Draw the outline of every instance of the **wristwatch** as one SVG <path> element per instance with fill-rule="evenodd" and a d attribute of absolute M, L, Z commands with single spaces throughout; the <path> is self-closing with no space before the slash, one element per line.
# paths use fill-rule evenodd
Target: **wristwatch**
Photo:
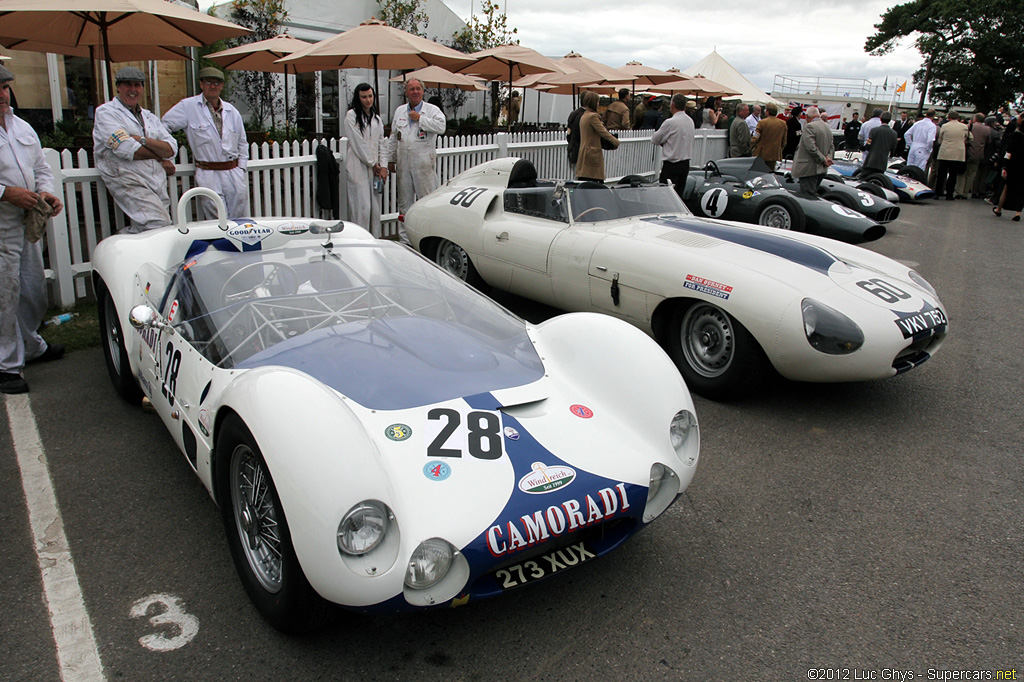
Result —
<path fill-rule="evenodd" d="M 146 147 L 147 143 L 147 138 L 145 137 L 141 137 L 140 140 L 140 144 L 144 147 Z"/>

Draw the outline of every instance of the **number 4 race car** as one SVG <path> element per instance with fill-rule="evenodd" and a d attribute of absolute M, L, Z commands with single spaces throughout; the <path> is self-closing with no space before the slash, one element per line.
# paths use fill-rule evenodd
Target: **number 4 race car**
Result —
<path fill-rule="evenodd" d="M 666 354 L 639 330 L 604 315 L 576 314 L 557 317 L 535 326 L 526 323 L 404 246 L 375 239 L 355 224 L 282 219 L 227 222 L 221 203 L 219 220 L 107 238 L 96 247 L 93 264 L 106 364 L 116 390 L 131 403 L 147 397 L 219 507 L 235 567 L 257 610 L 274 626 L 293 633 L 317 626 L 329 613 L 331 603 L 363 611 L 390 611 L 466 603 L 570 570 L 610 551 L 661 515 L 691 482 L 699 455 L 698 427 L 690 395 Z M 198 187 L 183 195 L 178 215 L 195 193 L 217 196 Z"/>
<path fill-rule="evenodd" d="M 471 168 L 412 206 L 403 219 L 413 246 L 462 279 L 546 303 L 563 310 L 603 312 L 627 321 L 651 335 L 670 353 L 691 390 L 716 399 L 736 398 L 752 391 L 770 367 L 789 379 L 820 382 L 865 380 L 894 376 L 921 364 L 942 345 L 947 329 L 946 317 L 936 293 L 923 277 L 899 263 L 862 248 L 815 236 L 692 216 L 671 187 L 634 181 L 614 186 L 588 182 L 542 181 L 529 161 L 505 157 Z"/>

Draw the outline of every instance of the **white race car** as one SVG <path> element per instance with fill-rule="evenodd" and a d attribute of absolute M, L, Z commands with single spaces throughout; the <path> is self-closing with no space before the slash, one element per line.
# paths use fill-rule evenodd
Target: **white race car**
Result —
<path fill-rule="evenodd" d="M 531 162 L 507 157 L 475 166 L 413 205 L 403 220 L 414 247 L 469 283 L 482 283 L 566 310 L 604 312 L 630 322 L 654 337 L 672 356 L 692 391 L 717 399 L 733 398 L 749 390 L 769 366 L 793 380 L 829 382 L 875 379 L 896 375 L 920 364 L 939 348 L 947 332 L 947 319 L 936 292 L 919 274 L 896 262 L 865 249 L 820 237 L 692 216 L 671 188 L 630 181 L 614 186 L 586 182 L 538 181 Z"/>
<path fill-rule="evenodd" d="M 689 486 L 699 455 L 699 434 L 692 399 L 670 360 L 654 342 L 631 326 L 603 315 L 572 314 L 529 325 L 404 246 L 374 239 L 356 224 L 280 219 L 213 221 L 107 238 L 96 247 L 93 262 L 106 362 L 116 390 L 132 403 L 147 397 L 220 509 L 236 569 L 257 610 L 275 627 L 298 632 L 320 624 L 332 603 L 367 612 L 459 605 L 564 572 L 611 550 L 659 516 Z"/>

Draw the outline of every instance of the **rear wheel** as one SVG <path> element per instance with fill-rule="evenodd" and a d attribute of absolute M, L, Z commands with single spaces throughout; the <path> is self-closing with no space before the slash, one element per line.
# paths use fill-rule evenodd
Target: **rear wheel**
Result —
<path fill-rule="evenodd" d="M 873 184 L 887 190 L 894 191 L 895 188 L 890 178 L 883 173 L 874 173 L 864 176 L 862 179 L 867 183 Z"/>
<path fill-rule="evenodd" d="M 918 166 L 907 164 L 897 173 L 909 177 L 923 184 L 927 184 L 927 175 L 925 171 Z"/>
<path fill-rule="evenodd" d="M 289 634 L 307 632 L 323 625 L 330 613 L 330 605 L 314 591 L 302 571 L 293 547 L 287 522 L 274 484 L 264 458 L 254 438 L 240 418 L 231 414 L 220 427 L 217 438 L 217 485 L 220 508 L 230 550 L 239 576 L 247 593 L 260 614 L 274 627 Z"/>
<path fill-rule="evenodd" d="M 725 311 L 711 303 L 698 301 L 686 306 L 680 306 L 674 311 L 669 331 L 668 350 L 690 389 L 697 393 L 714 400 L 729 400 L 743 397 L 756 389 L 765 377 L 769 363 L 763 351 L 750 333 Z"/>
<path fill-rule="evenodd" d="M 143 395 L 138 383 L 132 374 L 123 331 L 111 294 L 102 279 L 97 281 L 98 316 L 105 361 L 112 384 L 119 395 L 127 402 L 136 405 L 142 401 Z"/>
<path fill-rule="evenodd" d="M 434 255 L 434 261 L 446 271 L 478 289 L 485 285 L 483 281 L 465 250 L 456 244 L 446 239 L 441 239 L 436 248 Z"/>
<path fill-rule="evenodd" d="M 822 198 L 833 202 L 852 210 L 857 211 L 858 207 L 858 202 L 851 196 L 842 192 L 834 191 L 829 191 L 822 195 Z"/>
<path fill-rule="evenodd" d="M 758 216 L 758 224 L 764 226 L 785 230 L 790 230 L 800 232 L 804 230 L 805 221 L 803 211 L 792 201 L 780 197 L 765 201 L 760 208 Z"/>
<path fill-rule="evenodd" d="M 886 199 L 886 192 L 878 185 L 866 182 L 857 185 L 857 189 L 868 193 L 879 198 Z"/>

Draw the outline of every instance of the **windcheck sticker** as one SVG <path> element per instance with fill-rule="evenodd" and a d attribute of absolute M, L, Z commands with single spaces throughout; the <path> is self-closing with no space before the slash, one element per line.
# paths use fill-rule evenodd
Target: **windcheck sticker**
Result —
<path fill-rule="evenodd" d="M 720 283 L 700 277 L 688 274 L 684 283 L 684 287 L 698 292 L 703 293 L 723 299 L 729 299 L 730 295 L 733 290 L 732 286 Z"/>

